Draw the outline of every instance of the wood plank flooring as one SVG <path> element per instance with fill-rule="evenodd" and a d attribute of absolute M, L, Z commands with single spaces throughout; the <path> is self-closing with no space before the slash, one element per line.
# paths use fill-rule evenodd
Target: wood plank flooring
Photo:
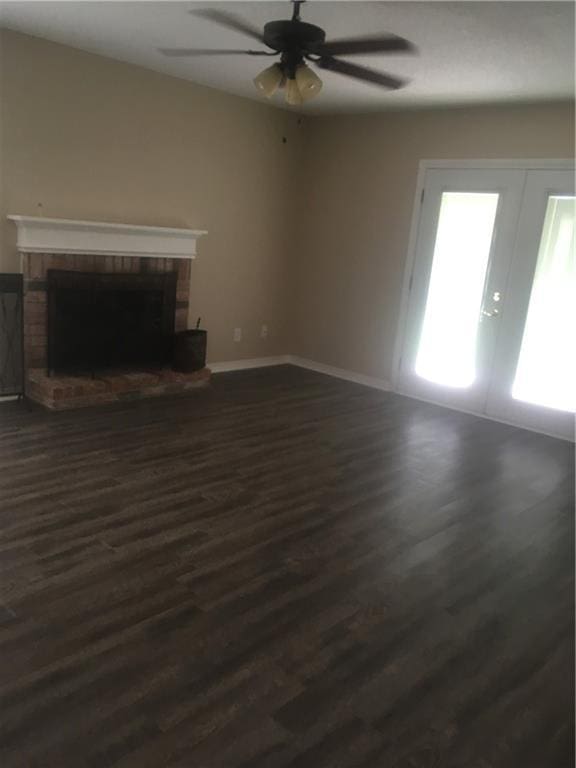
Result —
<path fill-rule="evenodd" d="M 573 767 L 573 690 L 574 454 L 567 443 L 287 366 L 216 376 L 211 389 L 190 396 L 60 414 L 0 405 L 0 765 L 4 768 L 523 768 Z"/>

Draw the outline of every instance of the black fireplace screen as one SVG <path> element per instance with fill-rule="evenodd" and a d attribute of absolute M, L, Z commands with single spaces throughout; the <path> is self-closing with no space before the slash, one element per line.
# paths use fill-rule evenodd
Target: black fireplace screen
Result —
<path fill-rule="evenodd" d="M 177 276 L 176 272 L 133 274 L 82 273 L 50 269 L 47 274 L 48 304 L 48 371 L 56 373 L 81 374 L 110 369 L 123 370 L 158 368 L 171 363 L 173 346 Z"/>
<path fill-rule="evenodd" d="M 23 290 L 22 276 L 18 274 L 0 274 L 0 396 L 22 394 L 23 390 L 23 325 L 22 312 Z"/>

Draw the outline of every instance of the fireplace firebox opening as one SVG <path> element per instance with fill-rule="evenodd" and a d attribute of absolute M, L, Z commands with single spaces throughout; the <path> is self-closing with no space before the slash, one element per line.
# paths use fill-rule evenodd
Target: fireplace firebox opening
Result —
<path fill-rule="evenodd" d="M 64 375 L 84 375 L 113 370 L 120 371 L 155 369 L 170 366 L 172 362 L 175 321 L 177 272 L 128 274 L 120 273 L 83 272 L 48 269 L 47 274 L 47 368 L 49 374 Z"/>

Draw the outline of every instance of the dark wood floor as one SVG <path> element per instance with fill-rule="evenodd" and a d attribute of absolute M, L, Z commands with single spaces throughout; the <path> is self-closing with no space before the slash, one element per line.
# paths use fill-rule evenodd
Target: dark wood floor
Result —
<path fill-rule="evenodd" d="M 6 404 L 0 408 L 0 763 L 3 768 L 491 768 L 568 768 L 573 766 L 573 453 L 570 444 L 287 366 L 215 377 L 212 389 L 179 399 L 133 403 L 77 413 L 53 414 Z"/>

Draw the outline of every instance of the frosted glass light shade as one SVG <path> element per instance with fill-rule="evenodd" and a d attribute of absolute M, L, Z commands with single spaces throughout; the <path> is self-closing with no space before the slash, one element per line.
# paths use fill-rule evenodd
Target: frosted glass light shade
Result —
<path fill-rule="evenodd" d="M 297 67 L 295 77 L 302 100 L 306 101 L 312 98 L 318 94 L 322 87 L 322 81 L 314 71 L 304 64 L 301 64 Z"/>
<path fill-rule="evenodd" d="M 303 98 L 297 83 L 295 79 L 290 78 L 287 82 L 286 87 L 286 102 L 290 105 L 294 106 L 299 105 L 303 103 Z"/>
<path fill-rule="evenodd" d="M 261 72 L 253 81 L 258 91 L 268 98 L 273 96 L 281 85 L 283 78 L 283 73 L 281 68 L 278 64 L 274 64 Z"/>

